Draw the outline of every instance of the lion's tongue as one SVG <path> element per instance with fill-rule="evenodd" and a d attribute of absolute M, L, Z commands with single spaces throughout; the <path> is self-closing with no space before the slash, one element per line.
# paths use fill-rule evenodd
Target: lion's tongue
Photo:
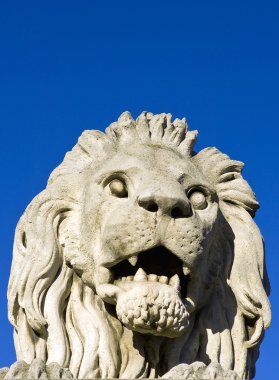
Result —
<path fill-rule="evenodd" d="M 117 285 L 109 284 L 99 285 L 96 289 L 99 296 L 105 301 L 116 305 L 116 310 L 119 320 L 127 327 L 133 330 L 143 333 L 165 336 L 170 338 L 180 336 L 188 325 L 188 313 L 180 297 L 179 289 L 170 285 L 164 284 L 157 282 L 147 281 L 142 279 L 141 281 L 118 281 Z"/>
<path fill-rule="evenodd" d="M 121 290 L 117 295 L 117 300 L 116 309 L 117 315 L 120 321 L 129 328 L 139 332 L 170 337 L 175 337 L 181 335 L 188 323 L 188 314 L 184 305 L 181 300 L 178 290 L 174 287 L 156 282 L 146 281 L 132 281 L 124 283 L 118 285 Z"/>

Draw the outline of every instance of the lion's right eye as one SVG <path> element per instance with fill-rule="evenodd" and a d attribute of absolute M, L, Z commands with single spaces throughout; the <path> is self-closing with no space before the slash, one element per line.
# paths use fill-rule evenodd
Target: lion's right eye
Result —
<path fill-rule="evenodd" d="M 198 191 L 193 191 L 189 197 L 189 199 L 193 207 L 198 210 L 202 210 L 206 208 L 208 204 L 205 196 L 202 192 Z"/>
<path fill-rule="evenodd" d="M 109 184 L 109 186 L 111 193 L 115 196 L 120 198 L 124 198 L 128 196 L 128 191 L 126 185 L 124 181 L 119 179 L 113 179 Z"/>

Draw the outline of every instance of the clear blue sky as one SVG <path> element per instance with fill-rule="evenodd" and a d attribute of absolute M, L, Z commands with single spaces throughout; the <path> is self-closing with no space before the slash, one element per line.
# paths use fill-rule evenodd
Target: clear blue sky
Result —
<path fill-rule="evenodd" d="M 266 241 L 267 261 L 272 288 L 273 323 L 265 338 L 258 363 L 256 380 L 265 380 L 278 372 L 278 295 L 279 291 L 278 274 L 278 182 L 279 70 L 279 6 L 277 1 L 190 1 L 186 0 L 158 1 L 25 1 L 0 1 L 0 137 L 1 185 L 0 229 L 1 233 L 0 298 L 0 366 L 9 365 L 15 360 L 11 329 L 6 316 L 6 290 L 10 265 L 14 230 L 18 219 L 31 199 L 44 188 L 49 174 L 61 161 L 66 151 L 71 149 L 84 129 L 103 129 L 125 110 L 130 110 L 135 117 L 143 110 L 154 112 L 170 112 L 176 117 L 186 116 L 191 128 L 200 130 L 198 147 L 215 146 L 232 157 L 246 162 L 244 174 L 258 196 L 261 206 L 256 218 Z"/>

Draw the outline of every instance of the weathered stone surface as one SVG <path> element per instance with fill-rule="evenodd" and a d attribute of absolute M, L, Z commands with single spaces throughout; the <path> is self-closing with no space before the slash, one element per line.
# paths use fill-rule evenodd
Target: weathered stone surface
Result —
<path fill-rule="evenodd" d="M 171 120 L 171 115 L 142 113 L 136 121 L 126 112 L 103 133 L 96 131 L 85 131 L 72 151 L 68 153 L 62 163 L 51 175 L 45 190 L 32 201 L 20 220 L 16 230 L 13 261 L 8 292 L 10 322 L 15 326 L 15 344 L 18 361 L 8 371 L 3 369 L 1 377 L 55 378 L 72 376 L 76 378 L 139 378 L 144 377 L 230 379 L 249 379 L 253 374 L 259 346 L 270 320 L 270 309 L 267 294 L 269 290 L 264 261 L 264 250 L 261 235 L 253 219 L 258 206 L 254 193 L 241 175 L 242 163 L 231 159 L 215 148 L 207 148 L 197 153 L 193 152 L 197 131 L 188 131 L 185 120 Z"/>
<path fill-rule="evenodd" d="M 23 361 L 19 361 L 13 364 L 9 369 L 5 369 L 1 375 L 0 371 L 0 378 L 7 379 L 69 379 L 73 378 L 72 374 L 68 368 L 63 368 L 57 363 L 50 363 L 46 365 L 42 359 L 35 359 L 29 364 Z"/>
<path fill-rule="evenodd" d="M 212 362 L 207 366 L 203 363 L 197 361 L 190 365 L 186 364 L 181 364 L 175 367 L 165 374 L 162 378 L 167 379 L 178 379 L 201 380 L 209 380 L 213 379 L 218 380 L 241 380 L 237 373 L 231 370 L 224 370 L 219 363 Z"/>

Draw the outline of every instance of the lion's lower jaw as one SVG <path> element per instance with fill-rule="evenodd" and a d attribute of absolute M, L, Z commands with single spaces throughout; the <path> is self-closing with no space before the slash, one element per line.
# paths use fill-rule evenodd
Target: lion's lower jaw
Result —
<path fill-rule="evenodd" d="M 189 323 L 189 315 L 178 293 L 172 287 L 165 285 L 153 283 L 153 284 L 143 282 L 130 290 L 121 294 L 118 299 L 116 307 L 117 316 L 122 323 L 128 328 L 141 333 L 174 338 L 183 334 Z"/>

